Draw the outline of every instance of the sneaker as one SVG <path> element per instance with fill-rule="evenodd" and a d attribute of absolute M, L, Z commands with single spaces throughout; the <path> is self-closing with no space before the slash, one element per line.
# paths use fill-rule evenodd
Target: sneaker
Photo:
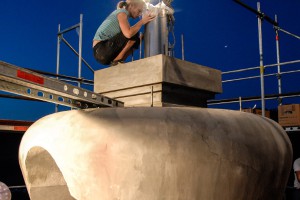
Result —
<path fill-rule="evenodd" d="M 115 60 L 117 61 L 112 61 L 110 65 L 111 66 L 117 66 L 115 65 L 126 63 L 122 60 Z"/>

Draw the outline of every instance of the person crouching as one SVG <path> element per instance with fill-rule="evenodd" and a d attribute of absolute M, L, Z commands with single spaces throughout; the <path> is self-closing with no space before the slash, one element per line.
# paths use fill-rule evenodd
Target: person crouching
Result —
<path fill-rule="evenodd" d="M 156 16 L 148 15 L 143 15 L 141 19 L 134 25 L 130 26 L 129 22 L 129 18 L 135 19 L 141 16 L 145 7 L 145 2 L 142 0 L 128 0 L 118 2 L 117 9 L 112 12 L 102 23 L 97 30 L 94 37 L 93 42 L 93 51 L 95 59 L 100 63 L 104 65 L 115 65 L 121 62 L 124 62 L 128 56 L 132 53 L 134 49 L 138 49 L 140 41 L 139 35 L 138 33 L 142 26 L 153 20 Z"/>

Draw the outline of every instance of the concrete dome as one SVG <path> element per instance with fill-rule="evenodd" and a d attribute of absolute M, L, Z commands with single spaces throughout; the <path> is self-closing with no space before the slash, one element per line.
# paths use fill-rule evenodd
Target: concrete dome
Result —
<path fill-rule="evenodd" d="M 19 151 L 19 159 L 26 185 L 32 200 L 66 200 L 70 199 L 85 200 L 194 200 L 203 199 L 207 200 L 220 199 L 226 200 L 241 199 L 265 199 L 281 199 L 287 182 L 292 162 L 292 151 L 291 144 L 284 130 L 274 121 L 253 114 L 235 111 L 198 108 L 110 108 L 63 112 L 50 115 L 39 120 L 31 126 L 22 139 Z"/>

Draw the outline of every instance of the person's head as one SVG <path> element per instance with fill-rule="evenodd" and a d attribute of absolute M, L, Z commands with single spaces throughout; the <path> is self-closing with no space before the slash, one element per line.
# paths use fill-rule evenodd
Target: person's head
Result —
<path fill-rule="evenodd" d="M 144 8 L 145 8 L 145 2 L 142 0 L 125 0 L 127 1 L 122 1 L 118 3 L 117 8 L 119 9 L 124 8 L 129 11 L 130 17 L 135 18 L 140 17 L 142 13 Z"/>

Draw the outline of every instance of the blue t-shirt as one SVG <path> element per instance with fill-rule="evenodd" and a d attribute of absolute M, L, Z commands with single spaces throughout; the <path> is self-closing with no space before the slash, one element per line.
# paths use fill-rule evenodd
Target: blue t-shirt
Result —
<path fill-rule="evenodd" d="M 111 38 L 121 32 L 121 30 L 117 16 L 118 14 L 123 12 L 124 13 L 128 16 L 129 16 L 129 12 L 125 9 L 118 9 L 114 11 L 103 21 L 103 22 L 99 27 L 96 32 L 94 38 L 94 40 L 100 40 L 102 41 L 107 40 Z"/>

